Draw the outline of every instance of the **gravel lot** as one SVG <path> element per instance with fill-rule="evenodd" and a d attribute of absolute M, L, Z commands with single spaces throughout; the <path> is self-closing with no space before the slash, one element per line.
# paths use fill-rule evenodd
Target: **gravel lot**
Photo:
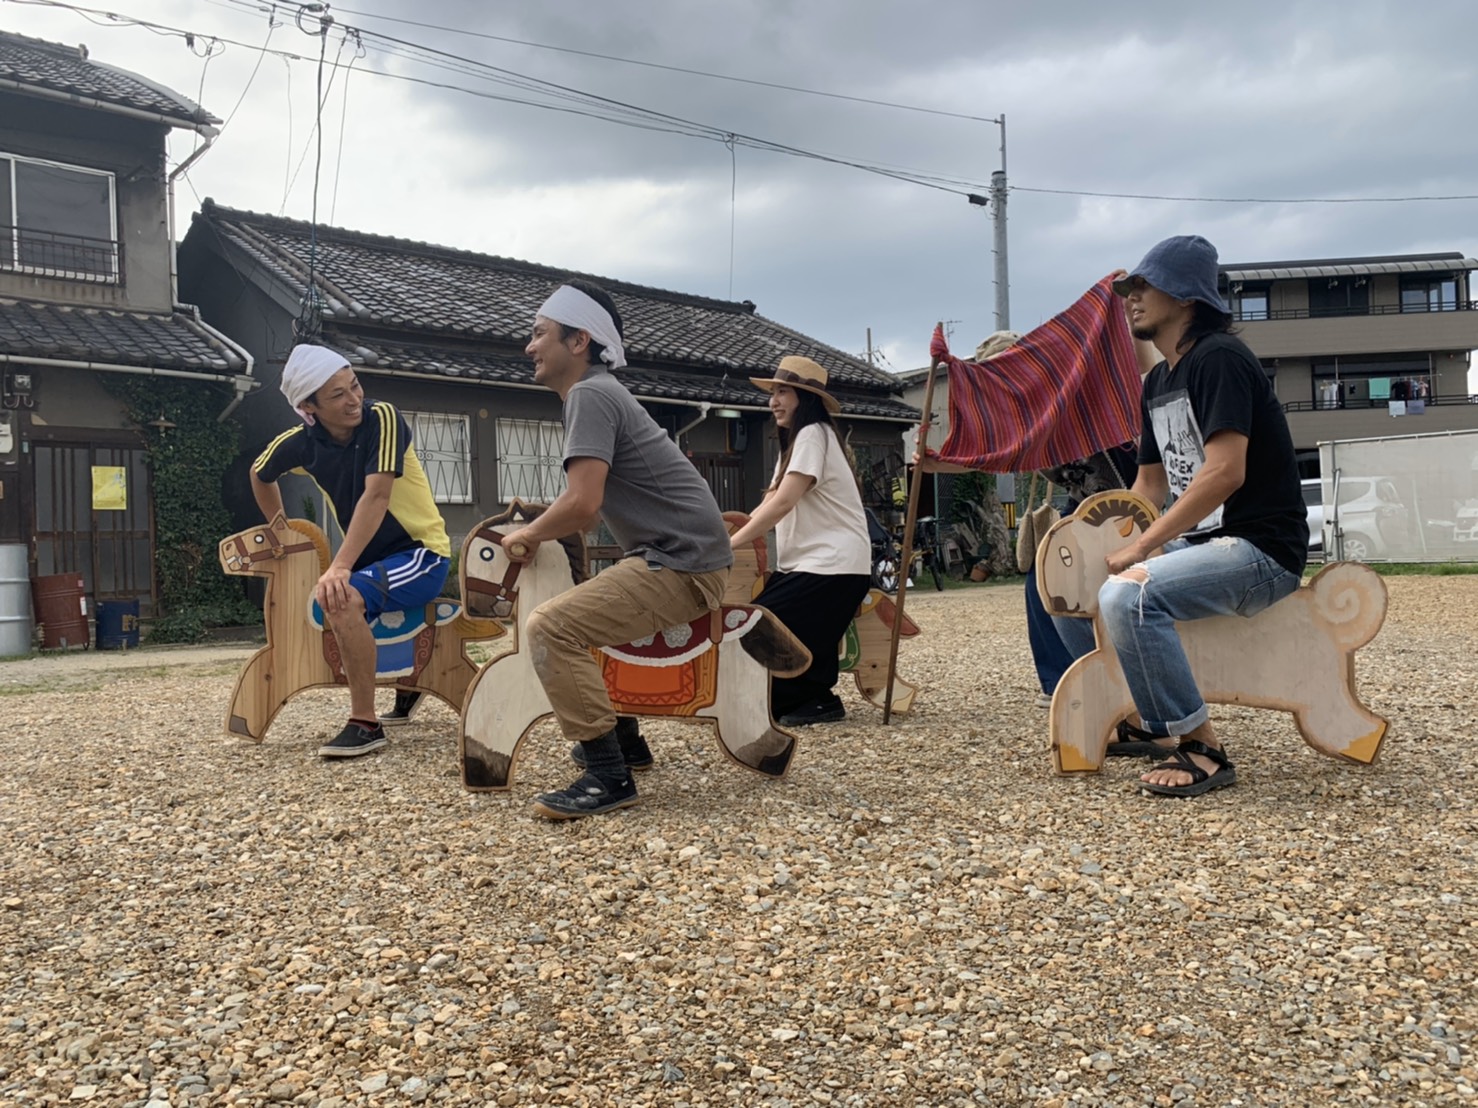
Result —
<path fill-rule="evenodd" d="M 788 779 L 770 783 L 726 763 L 703 727 L 648 725 L 659 766 L 639 780 L 646 804 L 605 818 L 552 826 L 529 816 L 530 797 L 573 776 L 552 726 L 536 731 L 511 794 L 469 795 L 457 783 L 454 715 L 430 708 L 378 755 L 344 764 L 321 764 L 313 749 L 341 723 L 342 697 L 318 692 L 292 702 L 261 747 L 222 738 L 219 719 L 246 647 L 47 659 L 0 665 L 6 724 L 0 735 L 0 1103 L 604 1105 L 1163 1105 L 1452 1104 L 1478 1101 L 1478 884 L 1473 701 L 1478 577 L 1391 579 L 1391 616 L 1357 665 L 1364 698 L 1394 723 L 1379 764 L 1338 764 L 1306 748 L 1285 716 L 1216 708 L 1241 783 L 1190 802 L 1139 795 L 1132 782 L 1145 763 L 1110 764 L 1101 775 L 1054 778 L 1032 684 L 1019 585 L 911 594 L 907 605 L 926 633 L 903 648 L 902 672 L 925 686 L 914 716 L 889 727 L 845 685 L 848 721 L 810 729 Z"/>

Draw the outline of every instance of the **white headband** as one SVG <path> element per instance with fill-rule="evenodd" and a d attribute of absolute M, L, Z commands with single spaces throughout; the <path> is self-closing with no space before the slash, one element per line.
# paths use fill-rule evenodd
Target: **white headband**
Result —
<path fill-rule="evenodd" d="M 609 312 L 584 292 L 567 285 L 561 285 L 547 299 L 535 314 L 566 326 L 586 331 L 594 341 L 603 347 L 601 359 L 613 369 L 627 365 L 623 344 Z"/>
<path fill-rule="evenodd" d="M 313 344 L 298 344 L 292 349 L 283 369 L 280 388 L 290 404 L 309 425 L 315 421 L 303 410 L 302 404 L 339 371 L 350 365 L 344 356 L 327 347 Z"/>

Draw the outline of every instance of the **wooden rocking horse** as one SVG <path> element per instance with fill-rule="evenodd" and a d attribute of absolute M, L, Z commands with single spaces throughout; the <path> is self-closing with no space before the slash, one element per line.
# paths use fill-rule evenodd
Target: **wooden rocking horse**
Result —
<path fill-rule="evenodd" d="M 227 537 L 219 545 L 220 563 L 226 574 L 267 578 L 263 609 L 268 643 L 250 657 L 238 677 L 226 715 L 225 733 L 260 742 L 284 703 L 305 689 L 345 683 L 336 637 L 324 625 L 313 596 L 314 586 L 330 562 L 328 539 L 314 523 L 278 515 L 273 521 Z M 468 618 L 456 600 L 437 599 L 421 613 L 388 612 L 370 624 L 377 644 L 377 683 L 430 693 L 460 712 L 468 686 L 479 667 L 467 656 L 467 643 L 497 638 L 507 632 L 497 621 Z"/>
<path fill-rule="evenodd" d="M 619 715 L 711 720 L 721 749 L 737 763 L 770 777 L 783 777 L 795 751 L 796 735 L 776 725 L 769 710 L 769 673 L 789 676 L 804 672 L 811 660 L 809 652 L 773 615 L 756 605 L 728 603 L 728 597 L 719 612 L 637 643 L 598 650 L 606 686 Z M 491 660 L 472 681 L 462 712 L 460 747 L 463 783 L 470 790 L 504 790 L 511 785 L 521 744 L 536 723 L 552 714 L 549 701 L 536 675 L 523 635 L 528 614 L 540 604 L 585 580 L 588 570 L 583 538 L 577 535 L 558 542 L 542 543 L 530 562 L 512 563 L 501 546 L 499 529 L 512 530 L 544 509 L 515 500 L 504 513 L 486 520 L 467 537 L 462 552 L 462 590 L 470 611 L 513 619 L 514 649 Z"/>
<path fill-rule="evenodd" d="M 839 672 L 852 672 L 860 695 L 880 710 L 884 709 L 891 630 L 898 615 L 897 603 L 880 589 L 872 588 L 868 593 L 839 645 Z M 725 599 L 729 603 L 749 603 L 762 591 L 768 572 L 768 551 L 764 538 L 757 538 L 744 549 L 737 551 Z M 919 687 L 894 674 L 892 712 L 905 715 L 910 709 Z M 722 514 L 732 534 L 749 521 L 747 513 L 730 511 Z M 921 629 L 905 615 L 900 633 L 903 637 L 915 637 Z"/>
<path fill-rule="evenodd" d="M 1180 623 L 1178 629 L 1203 699 L 1210 703 L 1239 704 L 1289 712 L 1306 743 L 1326 755 L 1366 764 L 1374 762 L 1389 724 L 1359 701 L 1354 682 L 1354 652 L 1373 638 L 1384 621 L 1388 596 L 1381 577 L 1364 564 L 1337 562 L 1326 565 L 1307 584 L 1253 617 L 1223 616 Z M 1097 771 L 1115 725 L 1135 710 L 1119 662 L 1097 615 L 1098 591 L 1108 578 L 1105 556 L 1132 543 L 1157 518 L 1154 508 L 1140 496 L 1119 489 L 1086 497 L 1074 514 L 1055 523 L 1037 549 L 1038 588 L 1046 609 L 1054 615 L 1094 619 L 1099 647 L 1076 661 L 1060 680 L 1050 708 L 1051 747 L 1057 772 Z"/>

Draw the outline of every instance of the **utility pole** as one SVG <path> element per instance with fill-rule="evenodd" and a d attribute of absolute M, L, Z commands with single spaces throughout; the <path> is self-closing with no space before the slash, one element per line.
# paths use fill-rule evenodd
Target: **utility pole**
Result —
<path fill-rule="evenodd" d="M 1006 125 L 1004 113 L 999 116 L 1001 169 L 992 173 L 991 184 L 994 256 L 995 304 L 995 330 L 1009 330 L 1009 291 L 1006 214 L 1007 194 L 1006 153 Z"/>
<path fill-rule="evenodd" d="M 866 330 L 867 345 L 866 346 L 866 354 L 867 360 L 870 366 L 875 366 L 871 329 L 870 325 Z"/>
<path fill-rule="evenodd" d="M 1009 330 L 1009 286 L 1006 215 L 1007 194 L 1005 113 L 989 121 L 1000 127 L 1000 143 L 1001 169 L 992 172 L 988 196 L 971 193 L 967 198 L 971 205 L 988 206 L 992 209 L 995 304 L 995 330 Z"/>

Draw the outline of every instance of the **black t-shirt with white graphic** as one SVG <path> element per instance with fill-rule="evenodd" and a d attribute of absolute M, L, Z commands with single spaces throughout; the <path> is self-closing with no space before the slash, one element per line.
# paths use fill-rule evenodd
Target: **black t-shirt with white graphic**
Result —
<path fill-rule="evenodd" d="M 1259 360 L 1243 342 L 1227 333 L 1202 336 L 1172 369 L 1163 361 L 1145 377 L 1141 401 L 1143 430 L 1139 453 L 1139 465 L 1163 464 L 1169 482 L 1168 508 L 1182 495 L 1205 460 L 1205 441 L 1219 431 L 1235 431 L 1249 438 L 1243 486 L 1183 537 L 1197 543 L 1221 536 L 1244 537 L 1291 572 L 1301 573 L 1306 562 L 1309 532 L 1290 432 L 1282 410 Z"/>

